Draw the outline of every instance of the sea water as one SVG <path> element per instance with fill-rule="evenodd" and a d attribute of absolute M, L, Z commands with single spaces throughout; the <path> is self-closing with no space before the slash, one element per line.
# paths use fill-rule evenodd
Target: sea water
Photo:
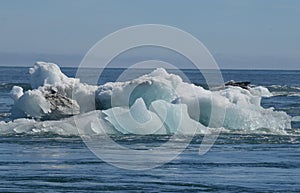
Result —
<path fill-rule="evenodd" d="M 276 134 L 268 132 L 254 133 L 243 131 L 221 133 L 208 153 L 199 156 L 198 150 L 204 135 L 196 135 L 184 152 L 172 161 L 156 168 L 143 171 L 135 171 L 117 168 L 101 160 L 90 151 L 80 137 L 72 135 L 60 135 L 56 133 L 46 132 L 32 133 L 20 132 L 0 134 L 0 192 L 7 192 L 45 192 L 49 191 L 64 192 L 100 191 L 133 192 L 195 192 L 200 191 L 233 192 L 300 192 L 300 135 L 300 124 L 299 120 L 300 112 L 300 71 L 240 70 L 222 70 L 223 80 L 250 81 L 254 85 L 267 87 L 273 95 L 272 97 L 262 98 L 261 105 L 265 108 L 274 108 L 274 111 L 283 111 L 292 117 L 291 127 L 286 134 Z M 10 92 L 14 85 L 21 86 L 25 91 L 31 89 L 30 80 L 30 75 L 27 68 L 0 67 L 0 119 L 2 123 L 11 121 L 10 111 L 14 102 L 10 96 Z M 112 135 L 113 140 L 122 145 L 132 148 L 136 146 L 155 147 L 170 139 L 171 135 L 141 135 Z M 173 70 L 169 73 L 183 74 L 193 83 L 205 86 L 205 81 L 199 72 L 192 70 L 185 70 L 179 71 Z M 106 69 L 99 81 L 100 85 L 117 79 L 124 69 Z M 133 70 L 131 71 L 132 77 L 126 77 L 130 80 L 142 74 L 150 73 L 145 69 Z M 61 68 L 68 77 L 74 77 L 76 73 L 76 68 Z M 87 70 L 88 74 L 92 74 L 93 70 Z"/>

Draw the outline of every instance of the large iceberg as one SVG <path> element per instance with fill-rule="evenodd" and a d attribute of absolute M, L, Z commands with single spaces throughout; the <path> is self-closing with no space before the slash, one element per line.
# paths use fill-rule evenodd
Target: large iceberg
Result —
<path fill-rule="evenodd" d="M 19 123 L 24 124 L 23 130 L 35 130 L 51 132 L 62 133 L 77 134 L 77 129 L 73 119 L 85 121 L 91 131 L 98 134 L 102 132 L 126 134 L 172 134 L 177 132 L 189 134 L 194 133 L 208 133 L 214 129 L 220 128 L 224 130 L 235 131 L 239 130 L 248 132 L 267 131 L 274 133 L 285 133 L 285 129 L 291 128 L 291 118 L 284 112 L 277 112 L 272 108 L 266 109 L 261 106 L 261 98 L 273 96 L 268 89 L 262 86 L 245 89 L 234 86 L 230 86 L 214 91 L 207 90 L 200 86 L 184 82 L 179 75 L 169 74 L 164 68 L 159 68 L 150 73 L 126 82 L 109 82 L 100 86 L 81 83 L 79 79 L 66 77 L 55 63 L 38 62 L 30 70 L 32 90 L 25 91 L 20 87 L 14 86 L 10 94 L 15 101 L 11 111 L 14 121 L 7 123 L 1 122 L 0 131 L 7 130 L 7 126 L 20 131 Z M 98 118 L 98 124 L 92 123 Z"/>

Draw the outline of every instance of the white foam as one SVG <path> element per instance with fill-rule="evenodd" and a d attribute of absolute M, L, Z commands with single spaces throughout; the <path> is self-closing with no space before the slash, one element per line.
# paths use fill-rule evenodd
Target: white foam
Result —
<path fill-rule="evenodd" d="M 272 85 L 269 87 L 272 92 L 273 96 L 294 96 L 299 97 L 300 95 L 300 87 L 295 86 L 279 85 Z"/>

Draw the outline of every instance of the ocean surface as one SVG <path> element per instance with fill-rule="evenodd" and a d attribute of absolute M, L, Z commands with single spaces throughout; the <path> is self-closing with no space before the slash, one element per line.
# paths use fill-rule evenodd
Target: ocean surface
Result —
<path fill-rule="evenodd" d="M 50 133 L 36 134 L 17 133 L 13 134 L 0 134 L 0 192 L 121 192 L 240 192 L 300 192 L 300 71 L 243 70 L 222 70 L 224 81 L 234 80 L 239 81 L 249 81 L 254 85 L 267 87 L 274 96 L 262 99 L 262 107 L 267 108 L 273 107 L 277 111 L 284 111 L 293 118 L 292 127 L 286 135 L 264 134 L 252 134 L 247 132 L 233 133 L 221 133 L 210 151 L 202 156 L 198 154 L 200 144 L 204 136 L 196 135 L 184 152 L 172 161 L 156 168 L 142 171 L 135 171 L 117 168 L 101 160 L 90 151 L 79 136 L 62 136 Z M 24 90 L 30 89 L 28 68 L 20 67 L 0 67 L 0 121 L 11 121 L 10 112 L 13 102 L 9 93 L 14 85 L 22 86 Z M 164 135 L 146 136 L 124 135 L 112 137 L 116 142 L 127 147 L 133 148 L 137 145 L 142 145 L 146 147 L 157 146 L 171 137 Z M 179 72 L 171 69 L 171 73 L 179 74 L 183 73 L 193 83 L 200 85 L 205 85 L 205 81 L 199 72 L 192 70 L 183 70 Z M 124 69 L 106 69 L 100 79 L 99 84 L 111 81 L 115 81 Z M 63 72 L 70 77 L 74 77 L 76 73 L 76 68 L 62 68 Z M 131 71 L 132 77 L 147 73 L 147 69 Z M 92 76 L 93 70 L 87 71 Z"/>

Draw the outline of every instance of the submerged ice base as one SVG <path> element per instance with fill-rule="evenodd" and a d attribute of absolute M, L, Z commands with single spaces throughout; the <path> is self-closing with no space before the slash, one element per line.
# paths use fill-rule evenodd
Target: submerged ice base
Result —
<path fill-rule="evenodd" d="M 8 123 L 0 122 L 0 132 L 8 132 L 13 130 L 17 132 L 27 132 L 31 131 L 50 132 L 61 134 L 77 135 L 78 132 L 73 118 L 80 120 L 88 120 L 85 130 L 94 133 L 100 134 L 104 132 L 115 134 L 172 134 L 177 132 L 189 134 L 198 133 L 208 133 L 215 128 L 220 128 L 231 131 L 241 130 L 245 132 L 255 132 L 263 130 L 271 133 L 284 134 L 286 129 L 291 129 L 291 118 L 284 112 L 278 112 L 271 108 L 266 109 L 261 106 L 261 98 L 273 96 L 268 89 L 262 86 L 245 89 L 234 86 L 229 86 L 216 91 L 212 91 L 182 81 L 181 77 L 168 73 L 165 69 L 159 68 L 150 73 L 126 82 L 110 82 L 100 86 L 88 85 L 75 78 L 70 78 L 63 74 L 58 66 L 52 63 L 38 62 L 30 70 L 32 90 L 25 91 L 20 87 L 14 86 L 10 94 L 15 102 L 11 110 L 14 121 Z M 95 114 L 99 121 L 95 122 Z"/>

